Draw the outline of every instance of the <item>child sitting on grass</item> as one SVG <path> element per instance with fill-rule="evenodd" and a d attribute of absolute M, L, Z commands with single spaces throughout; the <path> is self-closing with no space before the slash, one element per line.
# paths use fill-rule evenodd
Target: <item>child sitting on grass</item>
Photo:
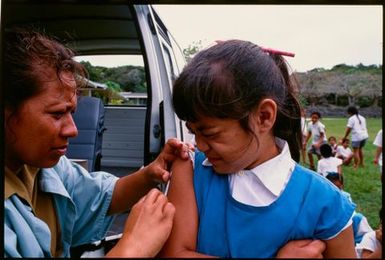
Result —
<path fill-rule="evenodd" d="M 334 136 L 330 136 L 328 139 L 328 142 L 329 144 L 332 148 L 332 156 L 335 156 L 336 154 L 336 150 L 338 145 L 337 142 L 336 138 Z"/>
<path fill-rule="evenodd" d="M 353 153 L 349 147 L 349 138 L 348 140 L 347 138 L 342 140 L 342 144 L 337 146 L 336 153 L 335 157 L 342 159 L 343 161 L 343 165 L 349 165 L 353 157 Z"/>
<path fill-rule="evenodd" d="M 326 177 L 326 175 L 330 172 L 337 172 L 342 175 L 342 170 L 341 166 L 342 164 L 342 160 L 338 158 L 332 156 L 332 147 L 327 143 L 320 145 L 320 151 L 322 158 L 318 161 L 317 168 L 317 172 L 321 174 L 322 176 Z"/>

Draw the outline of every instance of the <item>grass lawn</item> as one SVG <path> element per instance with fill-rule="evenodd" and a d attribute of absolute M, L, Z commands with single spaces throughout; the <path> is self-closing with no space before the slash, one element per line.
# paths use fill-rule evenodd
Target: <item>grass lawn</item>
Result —
<path fill-rule="evenodd" d="M 357 206 L 356 211 L 365 215 L 369 223 L 373 229 L 376 229 L 379 223 L 379 211 L 382 206 L 382 185 L 380 177 L 381 175 L 378 166 L 373 164 L 373 160 L 376 146 L 372 144 L 377 133 L 382 127 L 382 118 L 367 118 L 367 126 L 369 134 L 369 137 L 363 151 L 364 151 L 364 168 L 352 169 L 353 161 L 350 166 L 343 166 L 342 170 L 344 178 L 344 190 L 350 193 Z M 322 118 L 321 121 L 325 125 L 327 137 L 334 136 L 336 137 L 337 141 L 341 139 L 345 132 L 347 122 L 347 118 Z M 348 138 L 351 140 L 351 134 Z M 317 161 L 315 160 L 315 166 Z"/>

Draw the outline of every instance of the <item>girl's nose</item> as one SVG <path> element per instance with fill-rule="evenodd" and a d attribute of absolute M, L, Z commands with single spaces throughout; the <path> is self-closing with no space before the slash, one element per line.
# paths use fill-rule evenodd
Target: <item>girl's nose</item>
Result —
<path fill-rule="evenodd" d="M 205 139 L 198 136 L 200 135 L 195 135 L 195 138 L 196 146 L 200 151 L 204 152 L 208 150 L 209 149 L 209 145 L 203 140 Z"/>

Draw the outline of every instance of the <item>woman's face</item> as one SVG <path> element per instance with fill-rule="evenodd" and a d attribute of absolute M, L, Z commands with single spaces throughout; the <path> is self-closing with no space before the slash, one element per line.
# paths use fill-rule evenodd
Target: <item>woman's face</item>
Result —
<path fill-rule="evenodd" d="M 222 119 L 207 117 L 201 117 L 198 121 L 193 123 L 189 122 L 186 125 L 195 136 L 195 139 L 198 149 L 204 153 L 214 168 L 217 173 L 233 173 L 246 168 L 254 168 L 258 163 L 259 146 L 254 136 L 242 128 L 240 124 L 237 120 L 229 119 Z"/>
<path fill-rule="evenodd" d="M 76 84 L 73 75 L 67 72 L 61 72 L 61 82 L 56 76 L 54 80 L 51 76 L 57 74 L 54 70 L 46 69 L 46 75 L 42 77 L 42 92 L 24 102 L 19 109 L 14 114 L 6 108 L 5 110 L 6 116 L 5 120 L 6 130 L 6 136 L 5 140 L 6 146 L 6 154 L 5 158 L 6 166 L 12 170 L 17 170 L 21 165 L 26 164 L 40 168 L 46 168 L 54 166 L 67 151 L 68 143 L 68 138 L 76 136 L 78 132 L 76 127 L 72 118 L 72 114 L 75 110 L 77 104 L 76 93 Z M 47 75 L 51 75 L 50 80 Z"/>

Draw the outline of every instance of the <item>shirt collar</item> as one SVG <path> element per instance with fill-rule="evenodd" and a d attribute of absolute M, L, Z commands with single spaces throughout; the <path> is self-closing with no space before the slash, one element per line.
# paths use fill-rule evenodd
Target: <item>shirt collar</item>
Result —
<path fill-rule="evenodd" d="M 277 197 L 281 192 L 295 166 L 295 163 L 291 156 L 288 144 L 285 140 L 276 137 L 275 141 L 281 152 L 276 156 L 269 160 L 261 164 L 250 170 L 255 176 L 259 178 L 263 185 L 268 189 Z"/>
<path fill-rule="evenodd" d="M 295 161 L 291 157 L 291 156 L 288 144 L 285 140 L 276 137 L 275 141 L 280 151 L 278 155 L 267 161 L 259 165 L 252 169 L 248 170 L 242 170 L 243 172 L 248 171 L 255 175 L 267 189 L 271 191 L 277 197 L 281 192 L 295 166 Z M 208 161 L 207 157 L 202 163 L 202 165 L 207 166 L 211 166 L 213 165 Z"/>
<path fill-rule="evenodd" d="M 40 169 L 27 165 L 23 165 L 19 170 L 15 171 L 10 170 L 9 168 L 5 167 L 5 172 L 4 199 L 7 199 L 14 194 L 16 194 L 31 204 L 32 192 L 34 187 L 35 181 L 36 176 Z"/>

